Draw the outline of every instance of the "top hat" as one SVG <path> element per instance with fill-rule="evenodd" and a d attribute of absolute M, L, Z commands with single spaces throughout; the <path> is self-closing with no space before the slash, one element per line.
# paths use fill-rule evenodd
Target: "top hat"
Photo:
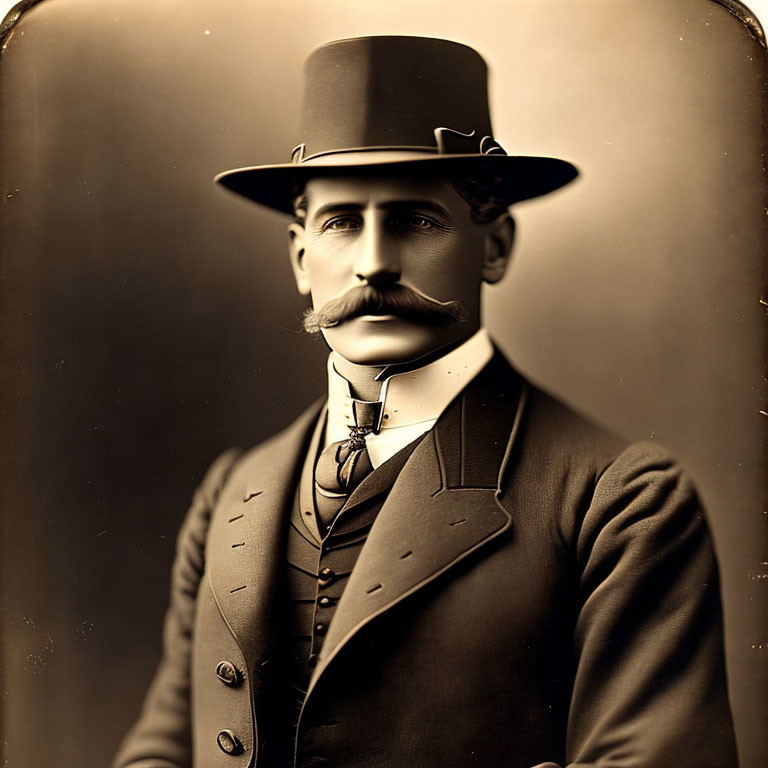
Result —
<path fill-rule="evenodd" d="M 493 137 L 487 94 L 487 66 L 475 49 L 452 41 L 410 36 L 373 36 L 333 41 L 315 50 L 307 61 L 301 128 L 302 143 L 294 149 L 289 163 L 238 168 L 216 175 L 215 182 L 258 203 L 291 214 L 293 199 L 304 182 L 314 176 L 369 174 L 373 171 L 478 176 L 491 180 L 495 195 L 509 204 L 549 193 L 574 179 L 578 173 L 571 163 L 551 157 L 509 156 Z"/>

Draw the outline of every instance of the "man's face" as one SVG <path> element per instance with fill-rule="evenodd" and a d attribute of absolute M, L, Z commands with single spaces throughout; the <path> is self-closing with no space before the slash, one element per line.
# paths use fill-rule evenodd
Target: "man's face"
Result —
<path fill-rule="evenodd" d="M 310 180 L 305 187 L 306 215 L 304 225 L 294 224 L 289 228 L 294 269 L 299 291 L 311 295 L 313 309 L 319 311 L 355 288 L 367 285 L 385 294 L 388 288 L 399 286 L 412 296 L 411 289 L 430 301 L 459 303 L 464 311 L 462 320 L 442 318 L 428 313 L 366 309 L 364 314 L 346 319 L 321 329 L 329 346 L 347 360 L 358 365 L 382 365 L 410 361 L 473 334 L 480 325 L 480 282 L 495 282 L 503 275 L 509 248 L 494 235 L 499 223 L 477 224 L 471 218 L 469 206 L 447 179 L 388 177 L 321 177 Z"/>

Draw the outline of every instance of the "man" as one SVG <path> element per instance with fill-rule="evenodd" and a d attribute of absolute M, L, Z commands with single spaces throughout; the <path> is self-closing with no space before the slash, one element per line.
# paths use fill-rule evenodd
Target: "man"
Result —
<path fill-rule="evenodd" d="M 641 768 L 736 765 L 723 664 L 718 583 L 706 525 L 690 481 L 656 444 L 627 445 L 528 384 L 494 348 L 481 324 L 481 283 L 497 283 L 506 272 L 515 232 L 508 205 L 557 189 L 577 175 L 571 164 L 549 158 L 509 157 L 491 135 L 484 62 L 474 50 L 454 42 L 412 37 L 378 37 L 339 41 L 320 48 L 308 61 L 303 136 L 290 164 L 239 169 L 217 177 L 228 188 L 294 217 L 289 229 L 291 259 L 298 289 L 312 299 L 305 327 L 321 331 L 330 348 L 328 401 L 313 407 L 284 432 L 243 456 L 226 454 L 209 470 L 180 533 L 161 664 L 137 725 L 127 739 L 115 765 L 145 768 L 188 766 L 459 766 Z"/>

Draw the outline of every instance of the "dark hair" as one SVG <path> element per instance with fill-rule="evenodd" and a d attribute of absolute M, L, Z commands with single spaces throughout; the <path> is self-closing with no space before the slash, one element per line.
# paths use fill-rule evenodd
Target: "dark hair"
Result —
<path fill-rule="evenodd" d="M 509 200 L 503 193 L 503 188 L 491 179 L 479 176 L 462 176 L 460 177 L 451 177 L 450 180 L 455 190 L 470 205 L 470 214 L 473 221 L 478 224 L 488 223 L 508 212 Z"/>
<path fill-rule="evenodd" d="M 456 192 L 470 205 L 470 214 L 472 221 L 478 224 L 489 223 L 508 211 L 509 204 L 508 199 L 503 193 L 503 188 L 492 179 L 482 176 L 468 176 L 448 177 Z M 306 222 L 307 198 L 304 189 L 304 183 L 296 185 L 292 194 L 294 214 L 294 221 L 302 225 Z"/>
<path fill-rule="evenodd" d="M 304 191 L 304 184 L 297 184 L 294 188 L 292 195 L 293 213 L 293 220 L 297 223 L 303 226 L 306 220 L 306 214 L 308 203 L 307 197 Z"/>

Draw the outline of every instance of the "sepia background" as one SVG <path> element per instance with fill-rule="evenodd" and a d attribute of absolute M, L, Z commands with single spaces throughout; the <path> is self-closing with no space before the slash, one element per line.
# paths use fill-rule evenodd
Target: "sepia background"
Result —
<path fill-rule="evenodd" d="M 715 538 L 724 588 L 731 694 L 744 768 L 763 768 L 768 750 L 768 503 L 764 475 L 767 420 L 765 250 L 768 239 L 765 174 L 767 53 L 749 28 L 715 0 L 479 0 L 457 4 L 434 0 L 282 0 L 279 4 L 249 0 L 44 0 L 22 16 L 0 55 L 0 247 L 2 530 L 2 706 L 5 764 L 24 768 L 105 766 L 135 715 L 157 658 L 175 534 L 196 484 L 213 458 L 231 445 L 249 446 L 277 431 L 323 391 L 325 347 L 297 331 L 304 303 L 295 292 L 286 256 L 285 221 L 213 187 L 216 172 L 241 165 L 286 161 L 301 137 L 296 132 L 302 64 L 309 51 L 327 40 L 366 34 L 416 34 L 455 39 L 476 47 L 489 62 L 496 137 L 510 154 L 556 155 L 573 161 L 583 172 L 578 182 L 550 196 L 515 207 L 519 236 L 512 270 L 502 285 L 487 292 L 487 325 L 516 365 L 538 384 L 632 438 L 659 440 L 681 458 L 701 489 Z"/>

